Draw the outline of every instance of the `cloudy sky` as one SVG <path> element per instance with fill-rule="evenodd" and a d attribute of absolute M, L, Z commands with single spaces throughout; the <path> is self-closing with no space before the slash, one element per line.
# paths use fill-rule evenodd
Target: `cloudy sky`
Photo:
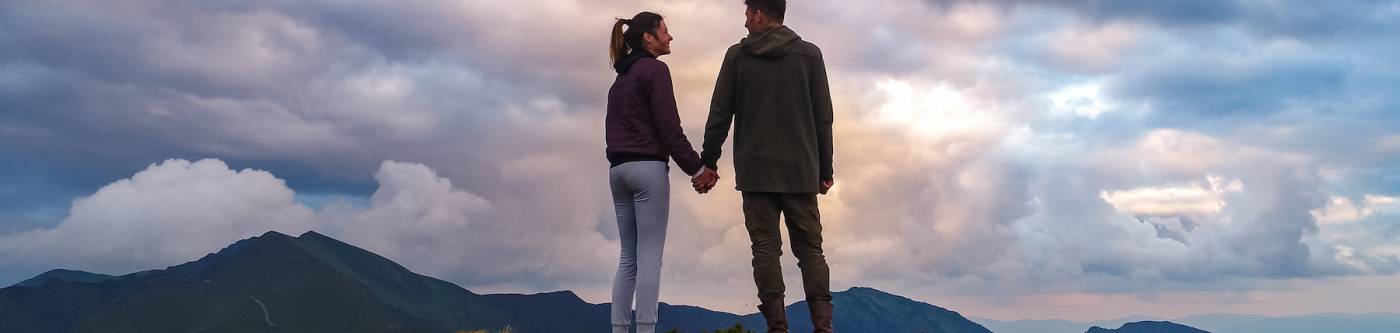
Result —
<path fill-rule="evenodd" d="M 981 317 L 1092 319 L 1138 314 L 1162 316 L 1225 312 L 1277 315 L 1323 312 L 1400 312 L 1400 184 L 1400 20 L 1400 1 L 1212 0 L 1152 1 L 1053 0 L 1031 1 L 810 0 L 791 3 L 787 25 L 824 50 L 836 106 L 836 189 L 821 199 L 834 290 L 867 285 Z M 606 182 L 602 121 L 611 73 L 605 51 L 612 19 L 649 9 L 664 14 L 675 40 L 669 57 L 684 126 L 696 146 L 723 51 L 744 35 L 741 0 L 346 1 L 0 0 L 0 286 L 56 267 L 119 274 L 179 264 L 269 229 L 295 234 L 312 229 L 372 250 L 416 270 L 479 292 L 576 291 L 590 301 L 605 302 L 617 258 L 617 233 Z M 755 302 L 738 193 L 729 189 L 695 196 L 680 172 L 673 172 L 673 204 L 663 280 L 663 301 L 748 313 Z M 797 286 L 795 261 L 786 258 L 789 286 Z M 722 169 L 721 189 L 732 188 L 732 176 Z"/>

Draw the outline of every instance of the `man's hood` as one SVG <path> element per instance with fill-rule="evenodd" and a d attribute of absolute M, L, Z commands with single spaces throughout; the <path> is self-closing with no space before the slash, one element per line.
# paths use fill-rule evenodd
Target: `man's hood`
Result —
<path fill-rule="evenodd" d="M 779 58 L 787 55 L 795 44 L 800 38 L 794 31 L 785 26 L 780 26 L 763 32 L 751 34 L 747 37 L 743 39 L 739 43 L 743 51 L 756 56 L 764 58 Z"/>

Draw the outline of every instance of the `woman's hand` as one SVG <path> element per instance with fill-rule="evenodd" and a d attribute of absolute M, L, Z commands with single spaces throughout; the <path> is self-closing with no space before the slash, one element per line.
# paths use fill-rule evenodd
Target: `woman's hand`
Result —
<path fill-rule="evenodd" d="M 720 178 L 717 172 L 708 167 L 704 167 L 700 174 L 692 179 L 692 185 L 696 192 L 702 194 L 706 193 L 715 186 L 719 178 Z"/>

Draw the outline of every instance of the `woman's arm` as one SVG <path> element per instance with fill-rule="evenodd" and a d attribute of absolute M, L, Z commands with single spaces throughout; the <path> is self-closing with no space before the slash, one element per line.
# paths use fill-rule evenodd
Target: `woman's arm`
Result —
<path fill-rule="evenodd" d="M 672 158 L 687 175 L 695 176 L 699 174 L 703 165 L 698 155 L 686 137 L 681 126 L 670 73 L 665 63 L 656 60 L 656 68 L 652 69 L 652 79 L 650 85 L 650 108 L 653 113 L 652 118 L 660 141 Z"/>

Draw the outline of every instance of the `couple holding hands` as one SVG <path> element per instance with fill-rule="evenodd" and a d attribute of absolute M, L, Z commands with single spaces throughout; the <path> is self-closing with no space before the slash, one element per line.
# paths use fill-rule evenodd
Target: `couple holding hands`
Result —
<path fill-rule="evenodd" d="M 647 11 L 614 23 L 609 53 L 618 76 L 609 91 L 605 125 L 609 179 L 621 239 L 621 254 L 612 294 L 611 322 L 614 333 L 626 333 L 634 323 L 637 333 L 655 332 L 660 274 L 669 210 L 669 161 L 674 159 L 699 194 L 712 189 L 720 178 L 717 165 L 723 144 L 733 126 L 734 171 L 737 189 L 742 193 L 744 222 L 751 240 L 753 275 L 759 299 L 758 309 L 767 322 L 767 332 L 787 332 L 784 295 L 785 288 L 779 259 L 781 255 L 780 214 L 788 227 L 792 251 L 797 259 L 815 332 L 831 332 L 833 311 L 828 268 L 823 252 L 817 194 L 824 194 L 834 185 L 832 165 L 832 134 L 833 112 L 824 63 L 819 48 L 803 40 L 783 23 L 786 0 L 746 0 L 744 14 L 748 35 L 726 51 L 714 90 L 700 154 L 695 151 L 681 129 L 669 68 L 657 58 L 670 53 L 671 36 L 662 16 Z"/>

